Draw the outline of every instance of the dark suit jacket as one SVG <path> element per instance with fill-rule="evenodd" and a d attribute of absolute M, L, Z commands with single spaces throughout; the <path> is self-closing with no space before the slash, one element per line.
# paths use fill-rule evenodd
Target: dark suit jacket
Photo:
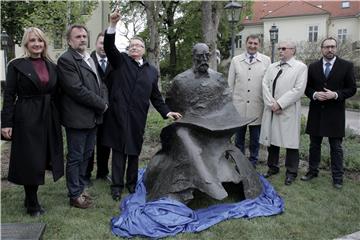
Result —
<path fill-rule="evenodd" d="M 356 93 L 356 86 L 353 65 L 352 63 L 337 57 L 329 75 L 326 80 L 323 70 L 323 64 L 322 59 L 309 65 L 308 78 L 305 94 L 310 98 L 311 102 L 310 102 L 306 133 L 314 136 L 335 137 L 345 137 L 345 99 L 346 99 L 352 96 Z M 334 91 L 338 94 L 338 98 L 325 101 L 313 100 L 313 94 L 317 91 L 323 91 L 324 88 Z"/>
<path fill-rule="evenodd" d="M 49 73 L 49 81 L 47 85 L 41 84 L 38 76 L 29 58 L 19 58 L 10 62 L 8 66 L 4 96 L 3 109 L 1 114 L 2 128 L 9 127 L 13 128 L 10 162 L 8 180 L 14 183 L 24 185 L 39 185 L 44 184 L 45 169 L 51 165 L 53 172 L 53 177 L 55 181 L 64 175 L 63 145 L 59 114 L 55 102 L 58 89 L 58 82 L 55 64 L 45 59 L 46 66 Z"/>
<path fill-rule="evenodd" d="M 113 69 L 111 65 L 108 60 L 108 62 L 106 67 L 105 74 L 103 71 L 97 58 L 96 53 L 94 50 L 90 55 L 94 61 L 100 77 L 106 85 L 108 88 L 109 91 L 109 85 L 108 85 L 110 81 L 110 76 Z"/>
<path fill-rule="evenodd" d="M 103 145 L 107 146 L 130 155 L 138 155 L 140 154 L 143 141 L 143 137 L 150 101 L 163 118 L 166 118 L 167 113 L 170 111 L 163 99 L 158 88 L 158 73 L 156 69 L 146 61 L 140 66 L 131 58 L 125 53 L 120 53 L 117 49 L 114 43 L 115 38 L 115 34 L 105 34 L 104 41 L 104 48 L 109 61 L 114 69 L 112 73 L 113 81 L 110 94 L 110 102 L 108 115 L 104 123 Z"/>
<path fill-rule="evenodd" d="M 75 50 L 69 47 L 69 48 L 58 60 L 58 72 L 59 80 L 62 92 L 61 105 L 61 117 L 62 123 L 65 127 L 81 129 L 92 128 L 97 124 L 102 124 L 102 117 L 106 104 L 108 104 L 108 98 L 106 85 L 101 81 L 99 86 L 96 74 Z"/>

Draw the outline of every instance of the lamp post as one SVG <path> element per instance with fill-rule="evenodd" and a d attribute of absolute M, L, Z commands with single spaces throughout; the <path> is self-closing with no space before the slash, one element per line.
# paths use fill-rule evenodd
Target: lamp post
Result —
<path fill-rule="evenodd" d="M 278 31 L 279 31 L 277 27 L 273 24 L 269 31 L 270 33 L 270 38 L 272 50 L 271 59 L 272 64 L 274 61 L 275 42 L 276 44 L 278 41 Z"/>
<path fill-rule="evenodd" d="M 228 21 L 231 25 L 232 36 L 231 41 L 231 58 L 235 57 L 234 56 L 235 44 L 235 32 L 234 34 L 235 29 L 235 25 L 240 19 L 240 15 L 242 8 L 242 4 L 237 2 L 232 1 L 228 3 L 227 3 L 225 7 L 223 8 L 225 9 L 227 13 Z"/>

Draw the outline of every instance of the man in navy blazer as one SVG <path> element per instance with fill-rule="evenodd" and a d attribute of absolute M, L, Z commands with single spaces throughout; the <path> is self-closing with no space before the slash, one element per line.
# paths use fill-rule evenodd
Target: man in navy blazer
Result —
<path fill-rule="evenodd" d="M 85 176 L 87 166 L 93 152 L 95 146 L 97 125 L 103 123 L 102 115 L 107 110 L 108 106 L 107 88 L 98 75 L 94 62 L 87 51 L 88 32 L 85 26 L 81 25 L 73 25 L 69 27 L 66 35 L 69 46 L 68 50 L 59 57 L 57 67 L 60 85 L 62 94 L 61 99 L 61 121 L 64 126 L 66 131 L 68 152 L 67 156 L 66 171 L 66 180 L 70 201 L 70 205 L 82 209 L 89 208 L 92 204 L 91 198 L 85 190 L 86 181 Z"/>
<path fill-rule="evenodd" d="M 104 43 L 104 48 L 109 61 L 114 69 L 109 102 L 109 111 L 104 123 L 103 142 L 105 146 L 111 147 L 112 151 L 112 179 L 111 192 L 113 200 L 120 200 L 122 191 L 124 187 L 124 176 L 126 163 L 127 161 L 126 178 L 126 186 L 130 194 L 133 193 L 137 182 L 138 170 L 138 158 L 140 154 L 142 146 L 148 110 L 151 102 L 155 109 L 161 114 L 163 118 L 170 118 L 174 120 L 181 118 L 181 114 L 171 111 L 165 103 L 158 88 L 158 70 L 144 59 L 145 49 L 144 41 L 138 37 L 133 37 L 130 41 L 129 50 L 128 54 L 119 52 L 114 44 L 115 40 L 116 25 L 120 18 L 120 14 L 117 10 L 110 15 L 110 25 L 105 34 Z"/>
<path fill-rule="evenodd" d="M 330 145 L 331 167 L 333 182 L 333 186 L 338 189 L 342 188 L 343 182 L 343 159 L 342 140 L 345 135 L 345 100 L 356 93 L 356 86 L 354 74 L 353 64 L 336 56 L 337 40 L 330 37 L 322 41 L 321 46 L 321 50 L 323 58 L 316 62 L 310 64 L 308 71 L 308 80 L 305 94 L 311 99 L 309 109 L 306 133 L 310 135 L 309 164 L 309 169 L 306 175 L 300 179 L 304 181 L 308 181 L 318 176 L 318 169 L 321 157 L 321 145 L 323 137 L 328 137 Z"/>
<path fill-rule="evenodd" d="M 104 44 L 103 46 L 104 38 L 104 33 L 102 32 L 98 34 L 95 45 L 95 49 L 90 55 L 94 62 L 98 72 L 99 76 L 105 84 L 110 92 L 111 87 L 112 71 L 112 67 L 108 60 L 104 50 Z M 103 124 L 97 126 L 96 151 L 96 162 L 97 168 L 96 179 L 110 180 L 109 173 L 108 162 L 111 150 L 110 148 L 102 144 Z M 92 157 L 89 161 L 88 166 L 86 172 L 86 179 L 89 186 L 91 183 L 91 174 L 94 167 L 95 155 L 94 152 Z M 107 112 L 106 111 L 103 116 L 104 120 L 107 116 Z"/>

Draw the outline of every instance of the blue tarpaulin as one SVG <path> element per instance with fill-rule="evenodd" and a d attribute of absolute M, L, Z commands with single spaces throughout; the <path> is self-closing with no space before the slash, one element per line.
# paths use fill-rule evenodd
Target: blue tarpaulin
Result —
<path fill-rule="evenodd" d="M 272 186 L 266 179 L 259 175 L 263 188 L 263 190 L 259 197 L 234 203 L 219 204 L 197 210 L 193 210 L 182 203 L 168 198 L 162 198 L 156 201 L 146 202 L 146 189 L 143 180 L 144 169 L 140 169 L 138 181 L 136 188 L 136 192 L 124 198 L 120 205 L 121 211 L 121 216 L 111 218 L 111 227 L 113 234 L 121 237 L 125 237 L 129 238 L 137 236 L 156 238 L 161 238 L 187 232 L 199 232 L 208 228 L 224 220 L 235 218 L 250 218 L 280 214 L 284 211 L 284 201 L 277 193 Z"/>

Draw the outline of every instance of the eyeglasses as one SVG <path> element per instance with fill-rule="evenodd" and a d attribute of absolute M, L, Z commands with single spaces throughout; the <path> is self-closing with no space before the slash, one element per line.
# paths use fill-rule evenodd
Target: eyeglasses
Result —
<path fill-rule="evenodd" d="M 140 44 L 133 44 L 129 45 L 129 48 L 144 48 L 144 46 Z"/>
<path fill-rule="evenodd" d="M 285 51 L 287 49 L 293 49 L 293 48 L 279 47 L 278 50 L 279 52 L 280 50 Z"/>
<path fill-rule="evenodd" d="M 330 45 L 328 46 L 322 46 L 322 48 L 328 49 L 333 48 L 333 49 L 337 47 L 334 45 Z"/>
<path fill-rule="evenodd" d="M 194 55 L 195 59 L 201 60 L 205 59 L 209 59 L 211 55 L 210 53 L 198 53 L 200 54 L 196 54 Z"/>

